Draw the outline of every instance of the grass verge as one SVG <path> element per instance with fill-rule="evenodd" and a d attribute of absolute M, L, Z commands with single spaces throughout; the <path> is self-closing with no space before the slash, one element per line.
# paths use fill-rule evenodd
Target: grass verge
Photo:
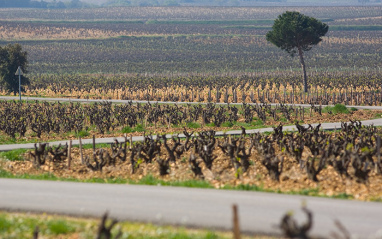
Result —
<path fill-rule="evenodd" d="M 89 219 L 58 216 L 43 214 L 30 214 L 12 213 L 0 212 L 0 232 L 1 238 L 13 239 L 24 238 L 31 238 L 36 227 L 39 227 L 39 236 L 42 238 L 59 238 L 63 239 L 70 238 L 75 238 L 90 239 L 96 237 L 98 226 L 100 219 Z M 185 229 L 187 228 L 168 226 L 158 226 L 149 224 L 126 222 L 120 222 L 111 230 L 114 237 L 119 231 L 123 232 L 121 238 L 127 239 L 152 239 L 156 238 L 161 239 L 170 238 L 175 239 L 179 238 L 186 239 L 215 239 L 220 238 L 224 239 L 232 238 L 231 232 L 214 232 L 207 230 Z M 243 236 L 247 239 L 254 238 L 271 238 L 269 237 L 255 237 Z"/>

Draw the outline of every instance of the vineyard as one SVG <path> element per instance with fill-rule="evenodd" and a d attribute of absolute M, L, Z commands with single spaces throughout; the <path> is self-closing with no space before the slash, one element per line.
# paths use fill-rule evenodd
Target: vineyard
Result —
<path fill-rule="evenodd" d="M 292 72 L 257 73 L 250 74 L 210 75 L 175 74 L 171 76 L 161 75 L 77 75 L 43 75 L 33 76 L 31 85 L 26 88 L 26 96 L 56 97 L 90 99 L 106 99 L 137 100 L 155 102 L 167 101 L 176 102 L 232 103 L 250 103 L 265 104 L 269 103 L 286 104 L 310 104 L 318 106 L 331 104 L 360 105 L 382 105 L 382 92 L 381 88 L 382 72 L 374 71 L 375 72 L 358 70 L 358 72 L 312 72 L 308 79 L 309 92 L 304 95 L 302 85 L 302 77 Z"/>
<path fill-rule="evenodd" d="M 82 148 L 72 148 L 68 149 L 68 145 L 51 147 L 46 144 L 35 144 L 35 149 L 25 154 L 26 161 L 7 161 L 3 167 L 10 173 L 17 175 L 29 175 L 49 173 L 50 177 L 86 180 L 97 178 L 108 180 L 138 180 L 144 178 L 149 182 L 154 177 L 160 177 L 165 182 L 197 180 L 205 181 L 214 188 L 233 188 L 238 187 L 243 189 L 290 193 L 300 193 L 308 195 L 353 198 L 361 200 L 382 200 L 381 175 L 380 130 L 374 127 L 363 127 L 360 122 L 355 121 L 348 124 L 342 124 L 341 131 L 332 133 L 320 131 L 320 126 L 307 128 L 296 123 L 299 133 L 282 133 L 282 126 L 274 127 L 274 132 L 268 135 L 260 134 L 247 134 L 243 127 L 241 137 L 216 137 L 213 130 L 196 133 L 184 129 L 185 141 L 174 135 L 171 139 L 163 135 L 146 135 L 144 141 L 131 144 L 128 138 L 121 142 L 116 141 L 108 148 Z"/>
<path fill-rule="evenodd" d="M 86 9 L 45 10 L 31 9 L 0 9 L 0 19 L 14 20 L 27 19 L 51 21 L 68 21 L 72 20 L 81 21 L 124 20 L 146 20 L 150 19 L 161 20 L 198 20 L 202 21 L 211 20 L 237 20 L 260 19 L 274 19 L 283 12 L 293 9 L 307 15 L 317 18 L 337 19 L 342 22 L 346 19 L 354 19 L 354 21 L 359 21 L 363 18 L 370 18 L 380 22 L 380 6 L 344 6 L 342 7 L 170 7 L 125 7 Z"/>
<path fill-rule="evenodd" d="M 262 191 L 382 202 L 381 128 L 361 125 L 362 120 L 382 118 L 382 110 L 362 110 L 356 106 L 382 106 L 382 6 L 349 7 L 133 7 L 80 9 L 0 9 L 0 46 L 19 42 L 28 53 L 29 67 L 26 75 L 32 83 L 24 88 L 23 101 L 0 100 L 0 144 L 35 143 L 33 150 L 1 152 L 0 177 L 15 177 L 92 182 L 137 183 Z M 265 36 L 278 15 L 290 9 L 319 19 L 329 25 L 329 31 L 320 44 L 304 54 L 307 67 L 309 92 L 303 94 L 302 75 L 299 61 L 267 42 Z M 83 99 L 82 103 L 29 101 L 27 97 L 33 96 L 58 98 Z M 329 132 L 321 130 L 320 123 L 343 122 L 341 129 Z M 124 136 L 124 140 L 116 140 L 110 145 L 96 145 L 95 138 Z M 73 146 L 70 140 L 92 138 L 94 145 Z M 248 129 L 273 128 L 269 133 L 248 133 Z M 285 125 L 296 125 L 298 132 L 282 132 Z M 51 146 L 49 141 L 68 140 L 67 145 Z M 143 142 L 133 142 L 132 136 L 143 136 Z M 231 130 L 241 130 L 241 134 L 236 136 L 227 134 Z M 0 95 L 8 95 L 7 89 L 0 85 Z M 127 100 L 113 104 L 108 100 Z M 221 136 L 216 136 L 218 131 L 226 132 Z M 105 100 L 94 103 L 90 99 Z"/>
<path fill-rule="evenodd" d="M 214 74 L 292 71 L 297 75 L 300 70 L 298 60 L 287 55 L 266 41 L 265 34 L 271 27 L 276 16 L 289 8 L 283 7 L 277 8 L 185 8 L 117 8 L 83 9 L 79 15 L 79 9 L 63 10 L 22 10 L 23 19 L 17 18 L 14 10 L 0 10 L 1 31 L 0 36 L 3 44 L 20 42 L 29 54 L 31 74 L 124 74 L 161 74 L 168 75 L 181 73 L 192 74 Z M 320 45 L 306 53 L 307 66 L 312 72 L 319 71 L 347 70 L 356 72 L 360 69 L 368 71 L 380 71 L 381 53 L 381 31 L 382 21 L 380 17 L 381 7 L 323 7 L 319 9 L 306 7 L 288 9 L 297 10 L 307 15 L 319 18 L 330 26 L 329 32 Z"/>
<path fill-rule="evenodd" d="M 119 36 L 124 33 L 119 32 L 115 34 L 105 35 L 108 39 L 60 40 L 16 41 L 23 44 L 24 48 L 30 53 L 30 71 L 35 73 L 42 74 L 50 73 L 55 74 L 97 73 L 112 74 L 146 73 L 153 74 L 157 73 L 170 75 L 174 73 L 194 73 L 219 74 L 251 72 L 286 71 L 293 71 L 296 76 L 300 70 L 298 60 L 287 55 L 267 43 L 264 36 L 267 30 L 261 29 L 236 30 L 232 28 L 219 28 L 215 34 L 213 29 L 209 29 L 203 25 L 197 25 L 193 27 L 186 23 L 178 27 L 183 30 L 180 34 L 172 31 L 179 28 L 171 24 L 153 24 L 148 26 L 156 31 L 165 25 L 164 33 L 149 32 L 142 36 L 135 36 L 133 32 L 128 35 Z M 309 71 L 331 71 L 335 69 L 353 71 L 359 69 L 371 71 L 380 71 L 381 53 L 381 31 L 359 31 L 346 31 L 330 32 L 320 45 L 306 53 Z M 90 32 L 90 36 L 99 34 Z M 141 24 L 136 26 L 141 29 Z"/>
<path fill-rule="evenodd" d="M 251 105 L 245 103 L 233 106 L 219 105 L 215 103 L 209 103 L 205 105 L 197 104 L 186 104 L 176 105 L 152 103 L 138 104 L 114 104 L 106 102 L 87 104 L 35 102 L 29 103 L 10 101 L 0 101 L 0 132 L 1 140 L 5 143 L 33 141 L 66 139 L 71 138 L 96 136 L 103 137 L 118 136 L 129 133 L 140 135 L 144 132 L 152 132 L 153 134 L 174 133 L 181 133 L 184 127 L 198 131 L 211 130 L 224 130 L 246 128 L 256 128 L 268 126 L 276 126 L 282 124 L 332 122 L 369 119 L 379 117 L 382 112 L 377 110 L 373 111 L 367 110 L 347 109 L 344 105 L 338 104 L 334 107 L 324 107 L 312 104 L 311 107 L 289 106 L 281 103 L 273 107 L 267 103 Z"/>
<path fill-rule="evenodd" d="M 2 161 L 2 174 L 19 175 L 49 175 L 56 178 L 70 178 L 78 180 L 105 179 L 124 182 L 144 179 L 148 181 L 158 177 L 165 183 L 174 181 L 185 182 L 193 180 L 204 186 L 219 188 L 239 188 L 255 190 L 336 197 L 353 198 L 363 200 L 381 200 L 380 149 L 379 129 L 372 127 L 363 127 L 358 120 L 369 119 L 381 115 L 381 111 L 350 110 L 339 104 L 334 107 L 322 107 L 316 104 L 306 108 L 281 104 L 274 106 L 264 103 L 252 105 L 244 103 L 236 106 L 212 104 L 183 104 L 175 105 L 152 103 L 136 104 L 113 104 L 106 102 L 89 104 L 33 102 L 1 101 L 1 134 L 20 142 L 27 140 L 34 142 L 46 142 L 50 140 L 84 138 L 93 135 L 98 137 L 126 135 L 124 142 L 115 141 L 110 147 L 73 147 L 66 145 L 51 148 L 48 143 L 35 143 L 35 149 L 19 156 L 17 160 Z M 301 122 L 310 123 L 337 121 L 352 121 L 352 124 L 342 124 L 341 132 L 329 133 L 320 130 L 320 126 L 307 128 L 300 125 Z M 261 127 L 273 124 L 274 132 L 270 134 L 247 134 L 246 129 Z M 240 137 L 215 137 L 216 130 L 228 130 L 241 129 L 242 133 Z M 282 133 L 282 124 L 296 124 L 299 133 Z M 132 143 L 130 136 L 143 134 L 145 138 L 143 142 Z M 179 133 L 185 134 L 186 138 L 181 140 Z M 167 133 L 172 133 L 172 137 L 168 139 Z"/>

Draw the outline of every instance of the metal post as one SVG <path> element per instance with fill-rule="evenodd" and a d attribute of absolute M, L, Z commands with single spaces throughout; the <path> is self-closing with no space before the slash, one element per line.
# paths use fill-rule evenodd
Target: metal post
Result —
<path fill-rule="evenodd" d="M 19 77 L 19 96 L 21 102 L 21 76 L 23 73 L 21 69 L 21 66 L 19 66 L 15 74 L 16 75 L 20 76 Z"/>

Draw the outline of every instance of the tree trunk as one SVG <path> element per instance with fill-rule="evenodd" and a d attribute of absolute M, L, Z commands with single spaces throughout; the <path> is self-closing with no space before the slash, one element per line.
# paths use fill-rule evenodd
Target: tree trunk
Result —
<path fill-rule="evenodd" d="M 303 52 L 301 48 L 298 48 L 298 50 L 300 61 L 301 66 L 303 71 L 304 91 L 306 93 L 308 92 L 307 79 L 306 68 L 303 56 Z"/>

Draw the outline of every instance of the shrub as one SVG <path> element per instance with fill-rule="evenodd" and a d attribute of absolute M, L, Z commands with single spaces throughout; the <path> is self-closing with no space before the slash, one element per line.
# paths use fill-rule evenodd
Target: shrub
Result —
<path fill-rule="evenodd" d="M 76 132 L 76 137 L 82 137 L 80 138 L 86 137 L 90 135 L 88 131 L 82 130 L 80 131 L 77 133 Z"/>
<path fill-rule="evenodd" d="M 255 126 L 260 126 L 264 125 L 264 122 L 260 119 L 256 119 L 250 123 L 252 124 L 250 125 Z"/>
<path fill-rule="evenodd" d="M 228 121 L 229 122 L 225 122 L 221 124 L 221 127 L 232 127 L 234 124 L 233 123 Z"/>
<path fill-rule="evenodd" d="M 330 112 L 334 114 L 342 113 L 346 114 L 350 112 L 348 108 L 345 105 L 341 104 L 337 104 L 333 107 L 329 106 L 326 106 L 323 110 L 323 112 Z"/>
<path fill-rule="evenodd" d="M 137 126 L 133 128 L 132 131 L 133 132 L 143 132 L 145 130 L 143 125 L 141 124 L 137 124 L 139 125 L 135 125 Z"/>
<path fill-rule="evenodd" d="M 337 104 L 333 107 L 332 112 L 335 114 L 341 113 L 345 113 L 345 114 L 349 113 L 349 111 L 347 107 L 345 105 L 341 104 Z"/>
<path fill-rule="evenodd" d="M 137 125 L 133 128 L 129 127 L 131 126 L 126 126 L 122 129 L 122 133 L 126 133 L 141 132 L 145 131 L 145 127 L 144 129 L 143 125 L 139 124 Z"/>
<path fill-rule="evenodd" d="M 122 133 L 131 133 L 132 131 L 132 130 L 130 126 L 126 126 L 122 129 Z"/>
<path fill-rule="evenodd" d="M 50 233 L 55 235 L 73 233 L 71 232 L 75 232 L 75 227 L 69 224 L 67 221 L 63 220 L 52 220 L 47 223 L 47 227 Z"/>

